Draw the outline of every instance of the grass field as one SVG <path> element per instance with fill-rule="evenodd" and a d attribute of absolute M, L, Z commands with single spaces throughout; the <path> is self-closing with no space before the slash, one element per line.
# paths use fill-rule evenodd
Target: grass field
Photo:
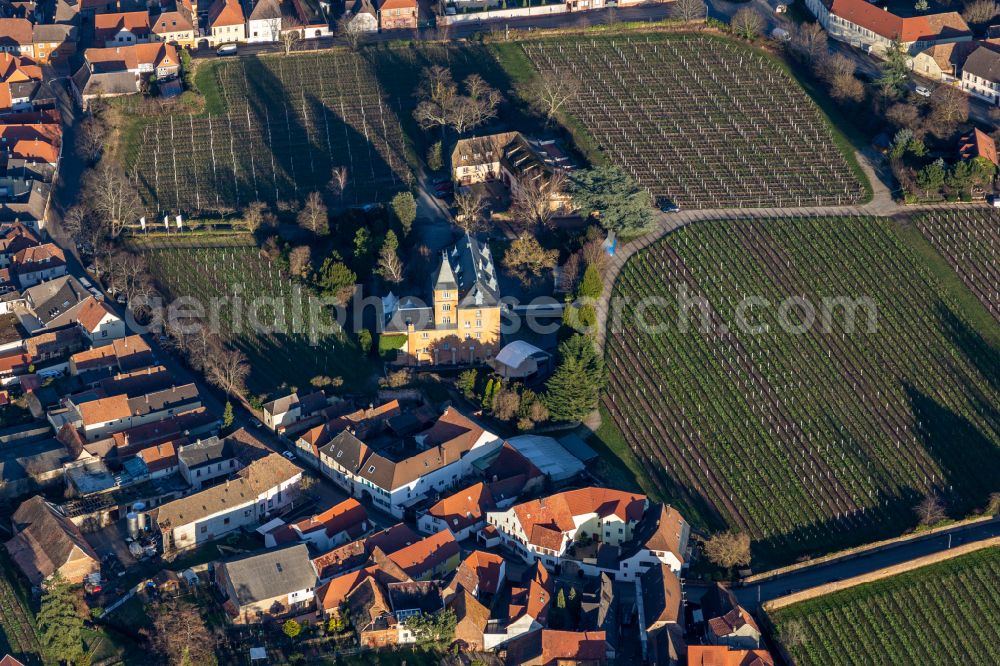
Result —
<path fill-rule="evenodd" d="M 758 557 L 774 563 L 898 533 L 917 522 L 913 508 L 928 491 L 941 495 L 953 515 L 961 515 L 984 503 L 1000 486 L 1000 391 L 996 322 L 984 314 L 975 299 L 961 299 L 933 273 L 932 266 L 908 245 L 898 226 L 888 221 L 863 218 L 814 218 L 705 223 L 686 227 L 630 259 L 613 290 L 623 314 L 608 326 L 607 361 L 612 379 L 603 404 L 630 448 L 644 463 L 648 480 L 668 496 L 681 493 L 706 514 L 711 526 L 729 525 L 751 533 Z M 852 331 L 837 298 L 863 299 Z M 667 300 L 642 312 L 638 300 L 648 295 Z M 814 324 L 808 325 L 807 307 L 815 314 Z M 654 330 L 638 326 L 641 316 Z"/>
<path fill-rule="evenodd" d="M 154 279 L 169 298 L 194 297 L 207 309 L 202 321 L 211 324 L 209 306 L 213 298 L 230 300 L 221 303 L 217 319 L 219 332 L 224 339 L 247 354 L 252 370 L 247 383 L 251 392 L 270 394 L 285 385 L 307 390 L 311 378 L 318 375 L 341 376 L 348 390 L 362 392 L 367 389 L 372 367 L 352 338 L 341 331 L 311 336 L 311 323 L 318 321 L 324 326 L 332 325 L 327 310 L 311 312 L 309 302 L 311 293 L 308 288 L 285 277 L 251 246 L 143 250 Z M 258 311 L 247 306 L 249 299 L 264 303 Z M 268 330 L 254 327 L 254 322 L 258 322 Z"/>
<path fill-rule="evenodd" d="M 126 137 L 125 164 L 137 164 L 141 192 L 149 209 L 195 215 L 239 210 L 252 201 L 300 203 L 311 191 L 325 191 L 334 167 L 346 165 L 350 181 L 342 201 L 349 204 L 389 200 L 394 193 L 405 188 L 410 176 L 399 122 L 366 59 L 340 50 L 280 57 L 243 57 L 200 67 L 196 82 L 206 101 L 203 114 L 170 113 L 131 125 L 136 136 Z"/>
<path fill-rule="evenodd" d="M 867 198 L 868 188 L 846 141 L 837 141 L 827 119 L 792 77 L 769 56 L 740 44 L 713 36 L 676 34 L 565 38 L 523 43 L 522 48 L 536 68 L 579 81 L 579 92 L 567 107 L 570 115 L 592 136 L 600 151 L 635 177 L 657 197 L 668 198 L 685 207 L 703 208 L 850 204 Z"/>
<path fill-rule="evenodd" d="M 794 645 L 786 645 L 797 666 L 863 666 L 881 664 L 934 664 L 940 666 L 958 666 L 1000 663 L 1000 643 L 996 639 L 995 627 L 1000 626 L 1000 548 L 988 548 L 947 561 L 776 610 L 770 615 L 782 636 L 798 630 L 804 640 Z"/>

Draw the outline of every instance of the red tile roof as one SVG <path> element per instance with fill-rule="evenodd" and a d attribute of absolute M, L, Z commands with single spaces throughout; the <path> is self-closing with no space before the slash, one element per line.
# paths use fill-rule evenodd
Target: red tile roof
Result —
<path fill-rule="evenodd" d="M 453 580 L 449 586 L 454 589 L 463 588 L 471 593 L 492 595 L 497 593 L 500 583 L 501 568 L 504 564 L 504 559 L 497 554 L 474 550 L 460 565 Z"/>
<path fill-rule="evenodd" d="M 208 20 L 209 26 L 214 27 L 241 25 L 245 24 L 245 17 L 241 6 L 238 0 L 215 0 L 209 10 Z"/>
<path fill-rule="evenodd" d="M 641 519 L 647 501 L 645 496 L 612 489 L 590 487 L 564 492 L 515 505 L 513 510 L 530 542 L 541 547 L 557 550 L 562 548 L 563 534 L 575 530 L 574 516 L 596 514 L 602 518 L 615 515 L 624 522 L 637 522 Z"/>
<path fill-rule="evenodd" d="M 138 452 L 137 456 L 141 458 L 146 464 L 147 468 L 151 473 L 172 467 L 177 465 L 177 456 L 173 441 L 149 447 Z"/>
<path fill-rule="evenodd" d="M 126 30 L 142 38 L 147 37 L 150 33 L 150 26 L 149 15 L 147 11 L 126 12 L 103 14 L 97 14 L 94 18 L 95 38 L 99 43 L 114 39 L 119 32 Z"/>
<path fill-rule="evenodd" d="M 102 48 L 90 48 L 85 51 L 85 57 L 88 63 L 98 71 L 103 72 L 109 72 L 125 70 L 134 71 L 139 69 L 140 65 L 149 65 L 153 67 L 175 67 L 179 65 L 179 61 L 176 49 L 173 45 L 161 43 L 149 43 L 125 46 Z"/>
<path fill-rule="evenodd" d="M 929 40 L 944 35 L 954 36 L 971 33 L 967 25 L 956 12 L 948 12 L 937 15 L 903 18 L 865 0 L 833 0 L 830 13 L 875 33 L 887 39 L 898 39 L 904 43 Z"/>
<path fill-rule="evenodd" d="M 449 530 L 444 530 L 387 555 L 389 559 L 414 579 L 418 579 L 460 552 L 460 547 Z"/>
<path fill-rule="evenodd" d="M 7 42 L 16 44 L 20 46 L 29 46 L 33 44 L 33 25 L 29 20 L 22 18 L 0 18 L 0 44 Z"/>
<path fill-rule="evenodd" d="M 690 645 L 688 649 L 688 666 L 774 666 L 774 660 L 766 650 L 732 650 L 725 646 L 712 646 Z"/>
<path fill-rule="evenodd" d="M 350 537 L 355 538 L 359 537 L 364 531 L 363 525 L 367 524 L 368 515 L 364 507 L 356 499 L 350 498 L 321 513 L 295 523 L 290 526 L 303 535 L 323 528 L 326 532 L 327 536 L 332 537 L 342 532 L 347 532 Z"/>
<path fill-rule="evenodd" d="M 972 132 L 963 136 L 960 141 L 959 152 L 962 159 L 972 159 L 976 157 L 982 157 L 988 160 L 995 165 L 1000 166 L 995 141 L 988 135 L 975 127 Z"/>

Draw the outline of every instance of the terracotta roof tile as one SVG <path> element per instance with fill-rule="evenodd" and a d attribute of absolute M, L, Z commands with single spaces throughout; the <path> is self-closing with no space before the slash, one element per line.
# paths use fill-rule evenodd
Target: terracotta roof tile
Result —
<path fill-rule="evenodd" d="M 33 44 L 32 34 L 32 24 L 29 20 L 22 18 L 0 18 L 0 46 L 8 44 L 23 46 L 29 46 Z"/>
<path fill-rule="evenodd" d="M 303 535 L 320 529 L 325 530 L 328 536 L 332 537 L 342 532 L 346 532 L 351 538 L 358 538 L 364 531 L 368 516 L 366 510 L 358 501 L 353 498 L 349 498 L 321 513 L 295 523 L 290 526 Z"/>
<path fill-rule="evenodd" d="M 150 31 L 150 19 L 147 11 L 126 12 L 103 14 L 98 14 L 94 16 L 95 37 L 98 42 L 104 42 L 113 39 L 121 31 L 126 30 L 141 38 L 149 37 Z"/>
<path fill-rule="evenodd" d="M 687 649 L 688 666 L 774 666 L 774 661 L 769 652 L 765 650 L 733 650 L 725 646 L 711 646 L 689 645 Z"/>
<path fill-rule="evenodd" d="M 216 27 L 238 25 L 243 25 L 245 21 L 244 13 L 238 0 L 216 0 L 209 9 L 208 22 L 211 27 Z"/>
<path fill-rule="evenodd" d="M 390 560 L 396 564 L 412 578 L 419 578 L 428 572 L 459 553 L 460 547 L 449 530 L 444 530 L 396 551 L 388 555 Z"/>

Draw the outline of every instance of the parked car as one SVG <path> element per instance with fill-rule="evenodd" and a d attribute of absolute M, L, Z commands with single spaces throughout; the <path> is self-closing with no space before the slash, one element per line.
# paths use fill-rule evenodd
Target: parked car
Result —
<path fill-rule="evenodd" d="M 295 454 L 289 451 L 283 451 L 282 454 L 283 456 L 292 461 L 295 461 L 296 457 Z"/>
<path fill-rule="evenodd" d="M 236 44 L 226 44 L 221 46 L 217 50 L 217 55 L 221 57 L 229 56 L 233 56 L 237 55 L 238 47 Z"/>
<path fill-rule="evenodd" d="M 680 207 L 676 204 L 671 201 L 665 201 L 660 204 L 659 210 L 664 213 L 674 213 L 680 211 Z"/>
<path fill-rule="evenodd" d="M 996 195 L 993 195 L 989 197 L 988 196 L 987 201 L 992 207 L 996 208 L 1000 208 L 1000 196 Z"/>
<path fill-rule="evenodd" d="M 915 91 L 918 95 L 925 97 L 931 97 L 932 94 L 931 90 L 923 86 L 916 86 Z"/>

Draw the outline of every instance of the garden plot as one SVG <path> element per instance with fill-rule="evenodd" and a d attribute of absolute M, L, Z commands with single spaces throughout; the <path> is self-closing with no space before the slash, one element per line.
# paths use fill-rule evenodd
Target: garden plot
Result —
<path fill-rule="evenodd" d="M 768 57 L 738 44 L 706 36 L 649 36 L 622 38 L 577 38 L 524 43 L 523 49 L 537 68 L 561 73 L 579 82 L 579 89 L 568 108 L 594 138 L 602 151 L 657 197 L 668 199 L 688 208 L 767 207 L 852 204 L 863 200 L 866 190 L 834 142 L 830 128 L 820 112 L 799 86 Z"/>
<path fill-rule="evenodd" d="M 609 322 L 606 347 L 611 384 L 603 402 L 631 448 L 647 463 L 654 481 L 670 496 L 680 490 L 715 513 L 720 521 L 752 535 L 759 554 L 789 559 L 900 532 L 917 521 L 914 508 L 927 493 L 936 492 L 956 516 L 983 504 L 1000 485 L 1000 393 L 993 358 L 942 287 L 903 242 L 892 222 L 866 218 L 810 218 L 706 223 L 685 227 L 631 258 L 618 277 L 613 293 L 624 304 L 622 316 Z M 800 306 L 780 308 L 803 298 L 816 315 L 813 325 L 790 329 L 808 320 Z M 852 332 L 846 310 L 836 305 L 843 296 L 859 304 Z M 640 314 L 639 300 L 650 295 L 667 301 Z M 639 328 L 638 315 L 661 330 Z M 697 304 L 681 312 L 680 301 Z"/>
<path fill-rule="evenodd" d="M 310 333 L 310 289 L 283 276 L 272 263 L 260 257 L 257 247 L 218 247 L 190 248 L 145 251 L 153 278 L 168 298 L 195 297 L 207 310 L 213 298 L 229 298 L 228 303 L 218 309 L 219 333 L 224 340 L 247 355 L 252 370 L 247 385 L 253 393 L 271 393 L 284 384 L 307 390 L 311 378 L 320 375 L 343 378 L 349 390 L 364 391 L 372 368 L 351 337 L 341 331 L 320 335 L 314 339 Z M 271 299 L 272 305 L 259 309 L 256 319 L 262 322 L 278 322 L 273 331 L 262 332 L 251 326 L 249 302 L 262 298 Z M 329 313 L 324 310 L 322 324 L 330 324 Z M 203 321 L 211 321 L 207 313 Z"/>
<path fill-rule="evenodd" d="M 938 210 L 918 216 L 915 221 L 922 234 L 946 259 L 962 280 L 994 317 L 1000 320 L 1000 255 L 1000 212 L 987 209 L 975 209 L 953 210 Z"/>
<path fill-rule="evenodd" d="M 326 191 L 334 167 L 347 167 L 349 183 L 341 201 L 347 205 L 386 201 L 405 186 L 410 177 L 403 153 L 403 137 L 397 117 L 390 110 L 367 62 L 354 54 L 329 52 L 286 57 L 240 58 L 218 63 L 214 73 L 227 110 L 222 115 L 166 115 L 144 125 L 141 155 L 136 156 L 141 191 L 147 204 L 162 212 L 204 213 L 240 210 L 252 201 L 300 203 L 311 191 Z"/>

